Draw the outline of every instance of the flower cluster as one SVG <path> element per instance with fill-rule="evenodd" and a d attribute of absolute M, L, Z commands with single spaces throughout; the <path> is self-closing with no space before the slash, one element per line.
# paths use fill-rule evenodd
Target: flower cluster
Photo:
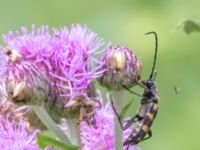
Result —
<path fill-rule="evenodd" d="M 51 119 L 57 118 L 56 122 L 63 118 L 68 119 L 73 116 L 76 124 L 71 126 L 80 127 L 81 143 L 81 149 L 86 150 L 94 149 L 97 150 L 113 150 L 114 146 L 114 117 L 113 109 L 110 105 L 110 100 L 107 94 L 107 102 L 104 107 L 102 95 L 99 90 L 96 91 L 94 80 L 97 79 L 103 85 L 110 89 L 121 90 L 123 86 L 130 88 L 135 85 L 141 74 L 141 63 L 137 58 L 135 54 L 125 47 L 108 47 L 106 51 L 104 49 L 102 40 L 93 32 L 85 26 L 73 25 L 69 29 L 68 27 L 49 29 L 47 25 L 37 29 L 33 25 L 30 33 L 27 28 L 23 27 L 20 32 L 9 32 L 8 35 L 4 35 L 3 38 L 6 46 L 0 46 L 1 55 L 0 66 L 1 83 L 0 90 L 0 149 L 6 149 L 38 150 L 39 148 L 36 142 L 36 135 L 40 132 L 37 130 L 31 130 L 32 122 L 36 122 L 36 118 L 34 112 L 30 112 L 30 105 L 36 105 L 44 107 L 50 113 Z M 133 131 L 134 126 L 129 126 L 131 127 L 123 132 L 123 139 L 126 140 Z M 122 147 L 128 150 L 135 150 L 136 146 Z M 97 56 L 105 51 L 101 59 Z M 68 131 L 69 127 L 64 126 L 64 130 Z M 20 103 L 23 106 L 15 106 Z M 25 124 L 29 121 L 29 127 Z M 31 115 L 35 116 L 30 120 Z M 45 149 L 51 149 L 50 146 Z M 69 114 L 72 116 L 65 116 Z"/>

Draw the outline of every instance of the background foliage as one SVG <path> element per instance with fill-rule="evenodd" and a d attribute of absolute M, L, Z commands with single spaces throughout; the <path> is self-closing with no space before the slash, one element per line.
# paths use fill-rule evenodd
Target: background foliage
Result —
<path fill-rule="evenodd" d="M 200 1 L 194 0 L 170 0 L 166 1 L 162 0 L 123 0 L 119 1 L 115 0 L 103 0 L 99 1 L 89 0 L 80 1 L 58 0 L 6 0 L 0 0 L 0 34 L 6 33 L 10 30 L 19 30 L 21 26 L 31 27 L 32 23 L 38 27 L 47 24 L 51 27 L 57 27 L 65 25 L 69 26 L 74 23 L 86 24 L 101 37 L 107 42 L 112 41 L 113 44 L 118 44 L 125 45 L 135 51 L 141 59 L 143 63 L 143 78 L 146 79 L 150 72 L 152 63 L 154 46 L 154 39 L 150 36 L 144 36 L 144 33 L 154 30 L 159 34 L 159 50 L 157 66 L 157 84 L 161 99 L 159 105 L 159 113 L 152 128 L 153 132 L 153 138 L 139 145 L 145 150 L 186 150 L 190 149 L 195 150 L 200 149 L 199 137 L 200 123 L 200 94 L 199 90 L 200 64 L 199 58 L 200 54 L 200 33 L 192 33 L 188 36 L 181 30 L 176 30 L 177 24 L 185 19 L 192 19 L 199 20 Z M 139 99 L 132 95 L 126 92 L 126 98 L 127 102 L 134 99 L 134 103 L 129 111 L 129 115 L 134 115 L 139 104 Z M 174 87 L 178 88 L 178 94 L 175 94 Z M 2 43 L 2 38 L 0 41 Z"/>

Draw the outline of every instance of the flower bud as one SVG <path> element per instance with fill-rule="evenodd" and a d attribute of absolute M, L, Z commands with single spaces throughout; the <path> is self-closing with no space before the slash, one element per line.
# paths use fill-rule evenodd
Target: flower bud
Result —
<path fill-rule="evenodd" d="M 142 66 L 141 62 L 133 52 L 128 49 L 129 48 L 119 46 L 115 47 L 110 46 L 105 53 L 102 58 L 102 61 L 105 61 L 105 63 L 103 67 L 100 69 L 104 69 L 108 70 L 104 73 L 104 75 L 98 78 L 99 83 L 109 89 L 116 90 L 122 90 L 124 85 L 126 88 L 130 88 L 134 86 L 140 78 L 141 70 L 142 70 Z"/>

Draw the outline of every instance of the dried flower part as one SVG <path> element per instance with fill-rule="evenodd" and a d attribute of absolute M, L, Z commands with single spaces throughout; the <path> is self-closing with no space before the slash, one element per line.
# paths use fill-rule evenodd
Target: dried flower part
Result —
<path fill-rule="evenodd" d="M 0 117 L 0 149 L 5 150 L 9 150 L 13 149 L 18 150 L 30 150 L 28 149 L 35 150 L 39 150 L 39 148 L 36 142 L 36 136 L 39 132 L 38 130 L 33 132 L 31 134 L 27 132 L 25 122 L 21 121 L 9 121 L 8 119 L 1 116 Z"/>
<path fill-rule="evenodd" d="M 3 49 L 2 53 L 8 56 L 8 59 L 9 61 L 14 63 L 20 60 L 22 56 L 17 50 L 11 50 L 6 48 L 4 49 Z"/>
<path fill-rule="evenodd" d="M 67 109 L 65 111 L 67 118 L 79 117 L 79 122 L 76 123 L 79 123 L 85 121 L 90 125 L 96 124 L 95 123 L 95 116 L 97 109 L 100 109 L 98 100 L 94 99 L 86 100 L 84 100 L 84 97 L 75 97 L 77 98 L 69 102 L 67 106 L 66 107 Z"/>
<path fill-rule="evenodd" d="M 65 116 L 67 116 L 67 118 L 72 117 L 79 117 L 79 122 L 86 121 L 89 125 L 95 124 L 95 117 L 94 117 L 97 110 L 101 108 L 101 105 L 99 101 L 98 96 L 96 92 L 95 82 L 91 82 L 86 90 L 84 95 L 77 96 L 72 100 L 65 105 Z"/>
<path fill-rule="evenodd" d="M 19 83 L 15 86 L 17 87 L 13 87 L 13 89 L 12 93 L 13 93 L 12 97 L 13 101 L 25 100 L 26 98 L 26 94 L 28 93 L 26 83 L 27 82 L 23 81 Z"/>
<path fill-rule="evenodd" d="M 8 118 L 10 120 L 26 120 L 26 116 L 29 111 L 30 111 L 30 107 L 28 106 L 17 106 L 13 103 L 9 101 L 6 99 L 0 99 L 0 116 L 3 117 Z"/>
<path fill-rule="evenodd" d="M 6 88 L 6 81 L 5 83 L 4 79 L 3 77 L 0 81 L 1 85 L 0 86 L 0 116 L 3 117 L 8 118 L 10 120 L 26 120 L 26 116 L 29 111 L 30 111 L 30 107 L 26 105 L 22 106 L 18 106 L 12 102 L 8 100 L 8 94 Z"/>
<path fill-rule="evenodd" d="M 104 72 L 104 75 L 98 78 L 99 83 L 109 89 L 115 90 L 119 90 L 123 89 L 123 86 L 130 88 L 136 84 L 136 83 L 140 78 L 142 67 L 140 60 L 139 60 L 133 52 L 128 49 L 129 48 L 119 46 L 115 47 L 110 46 L 107 50 L 105 54 L 102 56 L 102 60 L 106 61 L 102 69 L 106 69 L 106 72 Z"/>

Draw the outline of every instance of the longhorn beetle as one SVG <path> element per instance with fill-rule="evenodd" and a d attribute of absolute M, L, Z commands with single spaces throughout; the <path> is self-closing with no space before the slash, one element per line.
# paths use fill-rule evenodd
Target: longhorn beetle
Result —
<path fill-rule="evenodd" d="M 128 120 L 124 126 L 123 125 L 121 121 L 120 115 L 117 112 L 113 104 L 112 98 L 111 101 L 112 107 L 119 121 L 122 130 L 125 130 L 130 127 L 132 123 L 139 121 L 141 124 L 138 131 L 135 134 L 133 130 L 132 132 L 128 137 L 123 144 L 123 145 L 127 145 L 127 150 L 129 147 L 129 145 L 135 145 L 142 141 L 143 141 L 150 138 L 152 135 L 150 128 L 156 116 L 158 109 L 157 104 L 160 98 L 159 98 L 156 87 L 154 83 L 156 75 L 154 72 L 157 56 L 158 43 L 157 34 L 154 32 L 149 32 L 144 35 L 150 34 L 154 34 L 155 36 L 155 51 L 153 65 L 151 73 L 148 80 L 143 80 L 135 81 L 138 83 L 136 84 L 143 88 L 144 88 L 144 92 L 142 96 L 141 102 L 141 105 L 137 114 L 129 120 Z M 132 93 L 138 95 L 136 96 L 141 96 L 141 95 L 134 92 L 122 85 L 125 89 Z M 147 135 L 148 135 L 148 137 L 144 137 Z"/>

